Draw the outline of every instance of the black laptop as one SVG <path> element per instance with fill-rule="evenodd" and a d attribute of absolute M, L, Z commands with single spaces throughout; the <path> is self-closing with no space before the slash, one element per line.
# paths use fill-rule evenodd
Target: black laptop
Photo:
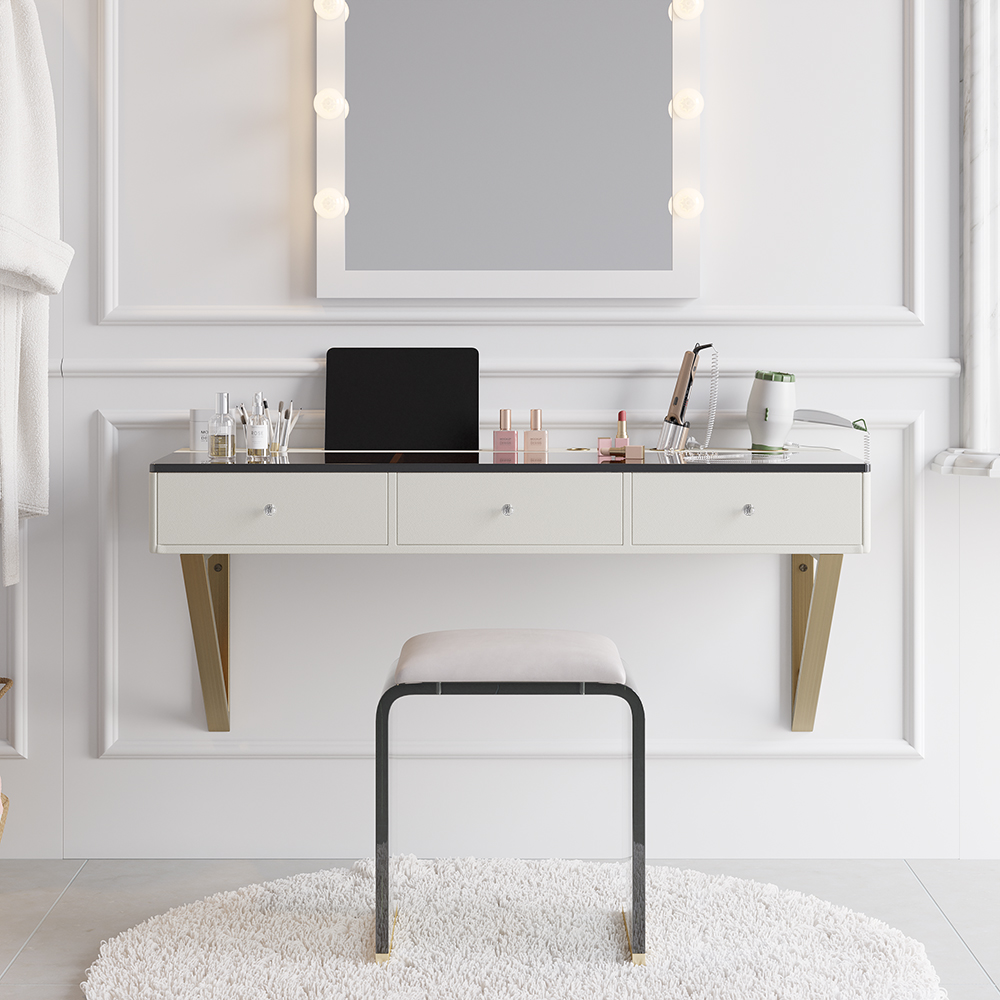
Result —
<path fill-rule="evenodd" d="M 331 348 L 327 353 L 325 447 L 329 451 L 424 451 L 479 450 L 479 352 L 476 348 L 362 347 Z"/>

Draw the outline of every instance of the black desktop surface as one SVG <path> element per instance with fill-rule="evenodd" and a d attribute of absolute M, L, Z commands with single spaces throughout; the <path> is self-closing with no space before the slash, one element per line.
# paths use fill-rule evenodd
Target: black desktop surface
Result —
<path fill-rule="evenodd" d="M 213 474 L 242 473 L 304 473 L 381 471 L 390 472 L 459 472 L 549 474 L 589 472 L 670 474 L 727 472 L 746 473 L 862 473 L 870 471 L 870 466 L 861 460 L 839 451 L 815 449 L 795 450 L 764 454 L 741 451 L 669 454 L 647 451 L 643 461 L 601 460 L 595 449 L 583 451 L 553 450 L 542 455 L 519 453 L 509 455 L 477 450 L 461 452 L 413 452 L 385 451 L 355 452 L 291 451 L 289 455 L 249 462 L 244 452 L 227 461 L 212 461 L 205 452 L 176 452 L 151 463 L 150 472 L 201 472 Z"/>

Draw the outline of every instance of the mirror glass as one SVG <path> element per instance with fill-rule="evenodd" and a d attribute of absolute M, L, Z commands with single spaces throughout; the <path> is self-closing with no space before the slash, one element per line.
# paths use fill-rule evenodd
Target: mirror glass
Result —
<path fill-rule="evenodd" d="M 345 271 L 669 271 L 672 266 L 672 231 L 668 202 L 672 188 L 672 136 L 668 106 L 672 93 L 671 25 L 667 0 L 507 0 L 501 4 L 475 0 L 352 0 L 344 35 L 344 81 L 351 112 L 345 123 L 344 189 L 351 206 L 343 228 Z"/>

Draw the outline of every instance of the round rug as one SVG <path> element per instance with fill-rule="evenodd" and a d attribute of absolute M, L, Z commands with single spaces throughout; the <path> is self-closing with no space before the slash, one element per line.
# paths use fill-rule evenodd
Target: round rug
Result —
<path fill-rule="evenodd" d="M 399 907 L 391 961 L 374 965 L 374 873 L 372 860 L 225 892 L 156 916 L 104 943 L 83 987 L 87 1000 L 342 1000 L 377 998 L 596 1000 L 600 998 L 714 1000 L 943 1000 L 946 996 L 922 946 L 883 922 L 807 895 L 747 880 L 651 865 L 647 877 L 647 966 L 631 965 L 621 909 L 629 910 L 629 864 L 478 859 L 424 861 L 411 856 L 391 859 L 392 906 Z"/>

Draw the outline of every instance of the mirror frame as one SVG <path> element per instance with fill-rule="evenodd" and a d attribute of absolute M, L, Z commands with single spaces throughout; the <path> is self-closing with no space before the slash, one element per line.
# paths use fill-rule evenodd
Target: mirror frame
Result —
<path fill-rule="evenodd" d="M 672 217 L 673 269 L 660 271 L 545 271 L 347 270 L 346 265 L 346 216 L 332 219 L 316 216 L 316 294 L 319 299 L 361 298 L 366 299 L 622 299 L 695 298 L 699 293 L 700 219 Z M 345 75 L 346 16 L 332 20 L 316 17 L 316 93 L 331 87 L 350 99 Z M 326 119 L 316 116 L 316 191 L 331 188 L 345 194 L 346 134 L 344 117 Z M 673 94 L 684 88 L 700 89 L 700 17 L 685 19 L 672 17 Z M 672 190 L 699 189 L 700 119 L 685 120 L 673 117 Z"/>

